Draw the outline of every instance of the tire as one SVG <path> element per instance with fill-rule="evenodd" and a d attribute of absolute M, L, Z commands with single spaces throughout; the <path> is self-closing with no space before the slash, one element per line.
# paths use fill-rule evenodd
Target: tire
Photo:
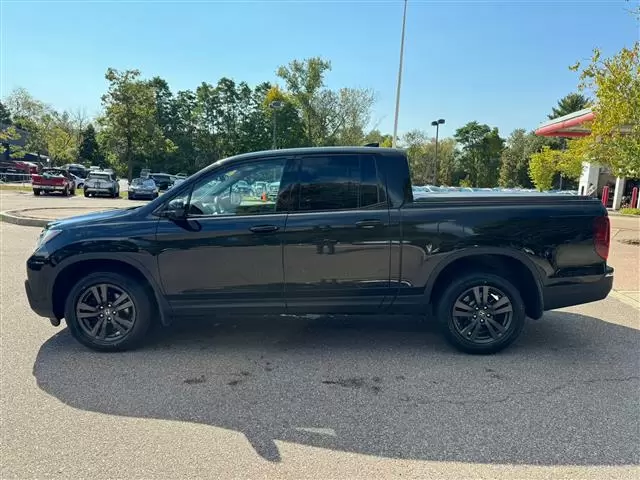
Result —
<path fill-rule="evenodd" d="M 33 194 L 36 196 L 40 196 L 41 192 L 41 190 L 39 189 L 34 188 L 33 190 Z"/>
<path fill-rule="evenodd" d="M 76 191 L 75 187 L 74 189 L 71 189 L 70 194 L 71 196 L 75 196 L 76 192 Z"/>
<path fill-rule="evenodd" d="M 448 342 L 461 351 L 473 354 L 489 354 L 497 352 L 505 348 L 518 338 L 524 326 L 526 316 L 524 303 L 518 289 L 507 279 L 497 275 L 480 272 L 472 272 L 452 281 L 441 295 L 435 310 L 437 319 Z M 476 302 L 478 294 L 480 302 Z"/>
<path fill-rule="evenodd" d="M 66 186 L 62 193 L 62 196 L 66 197 L 69 196 L 69 188 L 67 187 Z"/>
<path fill-rule="evenodd" d="M 128 194 L 128 200 L 134 200 L 134 196 L 133 196 L 130 194 Z"/>
<path fill-rule="evenodd" d="M 84 191 L 84 197 L 87 197 L 88 199 L 89 195 L 89 191 L 88 193 L 85 189 Z"/>
<path fill-rule="evenodd" d="M 140 345 L 150 327 L 152 320 L 153 307 L 149 300 L 149 294 L 139 282 L 129 276 L 113 272 L 96 272 L 88 275 L 77 283 L 70 291 L 65 301 L 65 319 L 70 331 L 74 338 L 87 347 L 96 351 L 109 352 L 130 350 Z M 118 290 L 129 296 L 118 306 L 131 305 L 114 315 L 113 309 L 118 302 L 117 294 Z M 93 312 L 111 315 L 102 319 L 93 316 Z M 107 301 L 104 300 L 102 285 L 107 285 Z M 90 333 L 91 328 L 98 328 L 94 336 Z M 90 318 L 78 318 L 78 312 L 83 315 Z M 121 323 L 116 324 L 115 317 Z M 101 331 L 104 324 L 104 332 Z M 126 319 L 119 316 L 124 315 Z M 96 293 L 100 298 L 95 297 Z"/>

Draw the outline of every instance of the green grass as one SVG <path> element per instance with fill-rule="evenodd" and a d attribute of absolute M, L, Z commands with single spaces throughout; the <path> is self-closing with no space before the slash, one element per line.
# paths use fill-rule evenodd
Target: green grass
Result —
<path fill-rule="evenodd" d="M 621 208 L 619 212 L 624 215 L 636 215 L 636 216 L 640 215 L 640 208 Z"/>
<path fill-rule="evenodd" d="M 0 184 L 0 190 L 11 191 L 32 191 L 32 187 L 29 185 L 4 184 L 3 184 Z"/>

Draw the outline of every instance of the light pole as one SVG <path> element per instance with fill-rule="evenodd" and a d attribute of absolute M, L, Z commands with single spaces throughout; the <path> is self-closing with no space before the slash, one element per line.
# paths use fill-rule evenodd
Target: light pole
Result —
<path fill-rule="evenodd" d="M 439 129 L 439 125 L 444 124 L 446 120 L 442 119 L 431 121 L 431 125 L 436 127 L 435 148 L 435 153 L 434 174 L 433 178 L 434 186 L 437 182 L 438 162 L 438 145 Z"/>
<path fill-rule="evenodd" d="M 269 106 L 273 111 L 273 132 L 272 149 L 276 150 L 277 146 L 276 136 L 277 126 L 277 110 L 283 107 L 284 103 L 278 100 L 270 102 Z"/>
<path fill-rule="evenodd" d="M 392 147 L 396 148 L 397 138 L 397 132 L 399 111 L 400 97 L 403 63 L 404 42 L 405 34 L 406 13 L 407 7 L 407 0 L 404 0 L 404 5 L 402 25 L 401 41 L 400 54 L 398 75 L 397 86 L 396 99 L 395 112 L 394 127 L 392 141 Z"/>

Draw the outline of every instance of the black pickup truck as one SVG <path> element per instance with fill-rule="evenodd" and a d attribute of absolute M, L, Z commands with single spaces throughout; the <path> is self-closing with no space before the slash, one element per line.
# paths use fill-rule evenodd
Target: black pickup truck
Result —
<path fill-rule="evenodd" d="M 613 271 L 607 264 L 610 228 L 606 210 L 596 199 L 545 194 L 435 194 L 414 200 L 406 155 L 402 150 L 366 147 L 281 150 L 244 154 L 214 163 L 147 205 L 71 218 L 50 223 L 41 234 L 34 254 L 28 259 L 26 289 L 31 308 L 57 326 L 63 317 L 75 338 L 95 350 L 124 350 L 139 344 L 153 321 L 166 325 L 176 317 L 233 312 L 242 313 L 426 314 L 439 322 L 446 337 L 455 347 L 470 353 L 491 353 L 506 347 L 520 334 L 526 317 L 537 319 L 547 310 L 604 299 L 612 288 Z M 237 183 L 280 182 L 277 196 L 253 196 L 234 187 Z"/>

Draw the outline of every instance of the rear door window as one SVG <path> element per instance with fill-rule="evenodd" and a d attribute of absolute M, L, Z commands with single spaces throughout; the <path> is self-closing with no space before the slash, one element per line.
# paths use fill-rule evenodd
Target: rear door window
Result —
<path fill-rule="evenodd" d="M 384 191 L 381 187 L 376 169 L 375 157 L 371 155 L 320 155 L 307 157 L 301 160 L 296 191 L 298 201 L 294 203 L 296 211 L 312 211 L 347 210 L 387 205 Z"/>

